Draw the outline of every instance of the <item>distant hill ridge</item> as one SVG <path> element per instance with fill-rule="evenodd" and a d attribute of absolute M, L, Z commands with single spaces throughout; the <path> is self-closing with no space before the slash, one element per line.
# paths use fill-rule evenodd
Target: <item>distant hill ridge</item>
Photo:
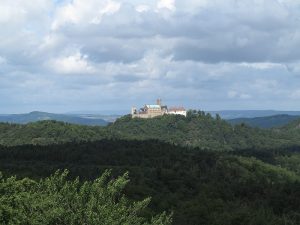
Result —
<path fill-rule="evenodd" d="M 89 141 L 108 139 L 145 140 L 158 140 L 178 145 L 185 146 L 198 147 L 202 149 L 224 150 L 245 149 L 254 147 L 267 148 L 275 148 L 279 146 L 288 146 L 300 144 L 300 134 L 299 129 L 293 129 L 300 125 L 295 122 L 287 128 L 273 129 L 263 129 L 255 128 L 242 124 L 234 126 L 219 117 L 214 118 L 209 114 L 199 111 L 190 111 L 187 117 L 176 115 L 166 115 L 149 119 L 132 119 L 130 115 L 124 116 L 120 118 L 115 122 L 107 126 L 85 126 L 53 121 L 41 121 L 24 125 L 14 124 L 0 123 L 0 145 L 9 145 L 36 144 L 46 145 L 59 143 Z"/>
<path fill-rule="evenodd" d="M 247 118 L 239 118 L 227 120 L 230 123 L 234 125 L 243 123 L 253 127 L 266 128 L 272 128 L 284 126 L 295 120 L 300 119 L 300 116 L 296 115 L 293 115 L 282 114 L 278 115 L 268 116 L 263 117 Z"/>
<path fill-rule="evenodd" d="M 268 110 L 222 110 L 218 111 L 207 111 L 213 115 L 219 114 L 222 118 L 227 120 L 241 118 L 247 118 L 266 117 L 278 115 L 283 115 L 300 116 L 300 111 L 286 111 Z"/>
<path fill-rule="evenodd" d="M 226 120 L 232 124 L 238 124 L 243 123 L 253 127 L 267 128 L 271 128 L 285 125 L 294 120 L 300 118 L 300 111 L 286 111 L 264 110 L 225 110 L 221 111 L 207 111 L 213 116 L 220 115 L 222 119 Z M 42 121 L 47 120 L 54 120 L 74 124 L 85 125 L 89 125 L 93 126 L 96 125 L 100 126 L 104 126 L 123 116 L 112 114 L 81 113 L 73 113 L 59 114 L 37 111 L 33 111 L 33 112 L 21 114 L 0 114 L 0 122 L 4 122 L 20 124 L 26 124 L 32 122 Z"/>
<path fill-rule="evenodd" d="M 27 124 L 27 123 L 40 121 L 47 120 L 53 120 L 70 123 L 74 124 L 85 125 L 97 125 L 104 126 L 108 124 L 108 122 L 102 119 L 95 118 L 84 118 L 77 115 L 59 114 L 50 113 L 37 111 L 34 111 L 29 113 L 23 114 L 0 115 L 0 122 L 4 122 L 22 124 Z"/>

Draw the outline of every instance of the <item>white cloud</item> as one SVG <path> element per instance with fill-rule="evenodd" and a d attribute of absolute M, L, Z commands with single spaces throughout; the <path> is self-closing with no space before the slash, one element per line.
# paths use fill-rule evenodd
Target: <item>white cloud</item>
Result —
<path fill-rule="evenodd" d="M 287 70 L 293 74 L 297 75 L 298 77 L 300 74 L 300 63 L 299 61 L 297 62 L 289 63 L 285 65 Z"/>
<path fill-rule="evenodd" d="M 234 91 L 229 91 L 227 94 L 229 98 L 234 98 L 238 96 L 238 92 Z"/>
<path fill-rule="evenodd" d="M 176 9 L 175 4 L 175 0 L 159 0 L 157 4 L 157 8 L 160 9 L 167 9 L 173 11 L 177 10 Z"/>
<path fill-rule="evenodd" d="M 92 73 L 95 71 L 92 65 L 88 62 L 88 57 L 85 55 L 81 55 L 79 52 L 77 53 L 69 56 L 56 58 L 51 60 L 49 64 L 51 68 L 53 68 L 57 73 L 68 74 L 81 74 Z"/>
<path fill-rule="evenodd" d="M 0 65 L 3 64 L 7 63 L 6 62 L 6 59 L 4 57 L 0 56 Z"/>
<path fill-rule="evenodd" d="M 267 91 L 275 91 L 277 89 L 278 85 L 279 85 L 277 80 L 271 79 L 257 79 L 253 81 L 253 87 L 257 89 L 257 90 L 262 92 Z"/>
<path fill-rule="evenodd" d="M 240 99 L 245 99 L 243 100 L 251 99 L 252 98 L 250 94 L 244 94 L 244 93 L 240 95 Z"/>
<path fill-rule="evenodd" d="M 105 7 L 99 11 L 99 14 L 94 17 L 91 21 L 91 23 L 95 24 L 99 24 L 101 21 L 103 15 L 111 15 L 117 12 L 120 8 L 121 4 L 113 1 L 109 1 Z"/>
<path fill-rule="evenodd" d="M 290 94 L 289 97 L 292 99 L 299 100 L 300 98 L 300 91 L 298 88 L 297 90 L 293 90 Z"/>
<path fill-rule="evenodd" d="M 76 25 L 81 24 L 99 24 L 101 21 L 103 16 L 107 15 L 111 15 L 115 13 L 120 9 L 121 3 L 116 1 L 108 0 L 89 0 L 83 1 L 79 0 L 75 0 L 57 9 L 56 15 L 54 20 L 52 24 L 52 29 L 56 30 L 56 29 L 67 24 L 72 24 Z"/>
<path fill-rule="evenodd" d="M 201 12 L 205 9 L 213 5 L 220 5 L 224 4 L 221 2 L 217 2 L 216 4 L 215 0 L 187 0 L 183 1 L 181 0 L 177 0 L 176 3 L 176 7 L 182 11 L 187 12 L 192 14 Z"/>
<path fill-rule="evenodd" d="M 242 93 L 237 92 L 237 91 L 232 90 L 228 92 L 227 95 L 229 98 L 234 99 L 240 99 L 244 100 L 251 99 L 252 97 L 250 94 Z"/>
<path fill-rule="evenodd" d="M 151 9 L 149 5 L 141 4 L 143 5 L 138 5 L 135 7 L 136 11 L 140 13 L 149 11 Z"/>
<path fill-rule="evenodd" d="M 3 23 L 10 23 L 11 25 L 16 24 L 24 24 L 30 22 L 34 22 L 34 20 L 39 19 L 35 22 L 44 22 L 42 18 L 48 17 L 48 15 L 43 13 L 48 11 L 49 13 L 53 9 L 53 5 L 51 0 L 33 0 L 29 1 L 17 0 L 12 1 L 10 0 L 1 0 L 0 7 L 0 24 Z"/>
<path fill-rule="evenodd" d="M 272 63 L 268 62 L 256 63 L 246 63 L 244 62 L 240 64 L 241 66 L 255 69 L 262 70 L 275 69 L 273 68 L 284 69 L 285 67 L 286 66 L 280 63 Z"/>

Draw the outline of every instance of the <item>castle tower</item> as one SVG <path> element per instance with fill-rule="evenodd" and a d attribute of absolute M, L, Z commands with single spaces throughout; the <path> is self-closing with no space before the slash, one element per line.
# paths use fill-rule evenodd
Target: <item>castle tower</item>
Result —
<path fill-rule="evenodd" d="M 161 106 L 162 99 L 161 101 L 161 99 L 157 99 L 156 104 L 160 106 Z"/>
<path fill-rule="evenodd" d="M 136 107 L 132 107 L 131 112 L 132 115 L 138 114 L 137 113 Z"/>

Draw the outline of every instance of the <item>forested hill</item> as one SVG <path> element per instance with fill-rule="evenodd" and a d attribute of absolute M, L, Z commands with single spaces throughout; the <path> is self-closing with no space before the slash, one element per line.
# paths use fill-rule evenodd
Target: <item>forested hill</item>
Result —
<path fill-rule="evenodd" d="M 300 224 L 300 140 L 300 121 L 295 121 L 284 128 L 268 129 L 253 128 L 246 125 L 232 125 L 218 117 L 215 118 L 203 112 L 190 111 L 187 117 L 170 115 L 145 120 L 126 116 L 119 119 L 114 123 L 106 127 L 82 126 L 53 121 L 44 121 L 22 125 L 0 123 L 0 193 L 4 193 L 0 200 L 0 224 L 32 224 L 31 221 L 56 219 L 58 213 L 60 220 L 57 224 L 87 224 L 70 221 L 78 216 L 84 221 L 92 213 L 92 219 L 109 218 L 100 214 L 96 215 L 93 207 L 97 206 L 97 212 L 103 212 L 102 207 L 111 206 L 114 210 L 104 210 L 114 217 L 110 221 L 116 221 L 115 215 L 128 215 L 123 218 L 145 221 L 152 221 L 151 217 L 158 214 L 165 222 L 156 222 L 150 224 L 161 225 L 170 223 L 169 217 L 160 212 L 167 211 L 168 215 L 173 212 L 173 225 L 192 225 L 196 224 L 209 225 L 234 225 L 238 224 L 249 225 L 289 225 Z M 101 179 L 93 180 L 107 169 L 112 169 L 112 181 L 119 183 L 115 178 L 129 171 L 131 181 L 118 196 L 127 196 L 130 200 L 112 201 L 103 200 L 101 192 L 86 192 L 80 190 L 93 190 Z M 61 182 L 60 176 L 45 178 L 58 169 L 69 169 L 71 176 L 79 176 L 81 180 L 92 180 L 92 183 L 70 182 Z M 139 213 L 130 214 L 132 200 L 140 201 L 150 196 L 153 198 L 148 208 L 135 206 L 142 209 Z M 14 178 L 5 178 L 15 174 L 19 178 L 28 177 L 19 181 Z M 52 222 L 36 223 L 34 224 L 55 224 Z M 111 196 L 105 188 L 99 189 Z M 140 224 L 133 221 L 126 224 Z M 118 214 L 118 210 L 122 210 L 123 214 Z M 88 224 L 105 224 L 93 222 Z M 45 180 L 38 181 L 41 177 Z M 114 189 L 108 188 L 115 193 Z M 99 201 L 100 205 L 94 203 Z"/>
<path fill-rule="evenodd" d="M 297 120 L 294 120 L 291 122 L 287 124 L 281 128 L 282 130 L 293 131 L 300 131 L 300 119 L 295 119 Z"/>
<path fill-rule="evenodd" d="M 203 148 L 217 149 L 224 149 L 229 150 L 250 148 L 254 147 L 259 148 L 271 148 L 281 146 L 285 146 L 298 144 L 297 138 L 299 137 L 299 132 L 290 133 L 288 129 L 275 129 L 277 130 L 253 128 L 244 124 L 232 125 L 218 116 L 215 118 L 210 115 L 203 112 L 190 111 L 186 118 L 180 115 L 172 116 L 167 115 L 146 120 L 137 118 L 133 119 L 129 116 L 126 116 L 119 119 L 107 128 L 114 137 L 126 139 L 137 139 L 142 140 L 149 139 L 156 139 L 185 146 L 191 146 Z"/>
<path fill-rule="evenodd" d="M 219 117 L 214 118 L 209 114 L 202 112 L 190 111 L 187 117 L 176 115 L 167 115 L 150 119 L 132 119 L 130 115 L 122 117 L 112 124 L 106 127 L 98 127 L 74 125 L 60 122 L 50 121 L 43 121 L 21 125 L 0 123 L 0 145 L 45 144 L 62 143 L 74 141 L 78 142 L 83 141 L 92 141 L 106 138 L 111 139 L 145 140 L 150 139 L 155 139 L 184 146 L 200 147 L 202 149 L 224 150 L 243 149 L 255 147 L 260 148 L 272 148 L 274 147 L 296 145 L 300 142 L 298 130 L 291 131 L 289 127 L 285 129 L 267 130 L 249 127 L 245 125 L 231 125 L 227 122 Z"/>
<path fill-rule="evenodd" d="M 105 137 L 105 131 L 102 127 L 92 126 L 85 126 L 63 123 L 65 122 L 49 121 L 38 121 L 40 122 L 29 123 L 25 125 L 18 124 L 0 123 L 0 145 L 12 145 L 35 144 L 46 145 L 50 144 L 70 142 L 75 141 L 75 142 L 82 141 L 91 141 L 100 139 Z"/>
<path fill-rule="evenodd" d="M 27 177 L 37 180 L 48 176 L 58 169 L 68 169 L 73 177 L 80 176 L 80 180 L 92 180 L 96 178 L 107 169 L 112 169 L 114 178 L 129 171 L 130 181 L 124 193 L 131 199 L 139 201 L 151 196 L 150 210 L 144 211 L 142 215 L 148 216 L 165 211 L 173 213 L 174 225 L 197 225 L 290 225 L 299 224 L 300 200 L 300 170 L 299 163 L 300 157 L 296 150 L 269 151 L 225 152 L 199 151 L 199 149 L 184 148 L 153 140 L 144 141 L 110 140 L 104 140 L 90 143 L 68 143 L 60 145 L 0 147 L 0 170 L 6 176 L 15 175 L 19 177 Z M 19 213 L 14 217 L 12 209 L 30 211 L 30 206 L 23 207 L 23 201 L 27 199 L 23 188 L 16 185 L 18 189 L 9 189 L 0 200 L 0 213 L 3 205 L 9 209 L 0 215 L 0 224 L 2 218 L 7 218 L 10 214 L 12 219 L 22 218 Z M 80 208 L 72 208 L 78 201 L 77 197 L 71 196 L 75 188 L 68 189 L 62 188 L 55 188 L 54 190 L 65 190 L 63 195 L 52 194 L 58 196 L 62 207 L 73 209 L 67 214 L 57 203 L 50 214 L 44 216 L 52 216 L 56 208 L 60 212 L 69 217 L 78 210 L 84 209 L 78 214 L 84 217 L 84 212 L 88 211 L 95 200 Z M 41 202 L 34 201 L 34 208 L 45 201 L 38 195 L 48 193 L 45 189 L 36 195 Z M 24 215 L 29 216 L 43 212 L 52 208 L 45 205 L 43 210 L 36 210 Z M 7 185 L 0 180 L 0 191 L 7 187 L 12 188 L 12 178 Z M 101 197 L 98 204 L 105 205 Z M 17 192 L 15 196 L 10 196 L 13 191 Z M 108 224 L 124 224 L 122 223 L 104 223 Z M 82 225 L 86 223 L 73 223 Z M 89 223 L 93 224 L 104 224 L 102 223 Z M 160 225 L 165 223 L 154 223 Z"/>
<path fill-rule="evenodd" d="M 263 117 L 247 118 L 239 118 L 227 120 L 230 123 L 234 125 L 243 123 L 253 127 L 266 128 L 272 128 L 284 126 L 298 119 L 299 119 L 300 116 L 298 115 L 289 115 L 284 114 L 280 115 L 276 115 Z"/>

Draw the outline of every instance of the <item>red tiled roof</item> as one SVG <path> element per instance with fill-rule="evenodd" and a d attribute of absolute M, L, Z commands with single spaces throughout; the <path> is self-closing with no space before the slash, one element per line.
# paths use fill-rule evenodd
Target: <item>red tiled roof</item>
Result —
<path fill-rule="evenodd" d="M 185 108 L 183 107 L 170 107 L 168 111 L 185 111 Z"/>

